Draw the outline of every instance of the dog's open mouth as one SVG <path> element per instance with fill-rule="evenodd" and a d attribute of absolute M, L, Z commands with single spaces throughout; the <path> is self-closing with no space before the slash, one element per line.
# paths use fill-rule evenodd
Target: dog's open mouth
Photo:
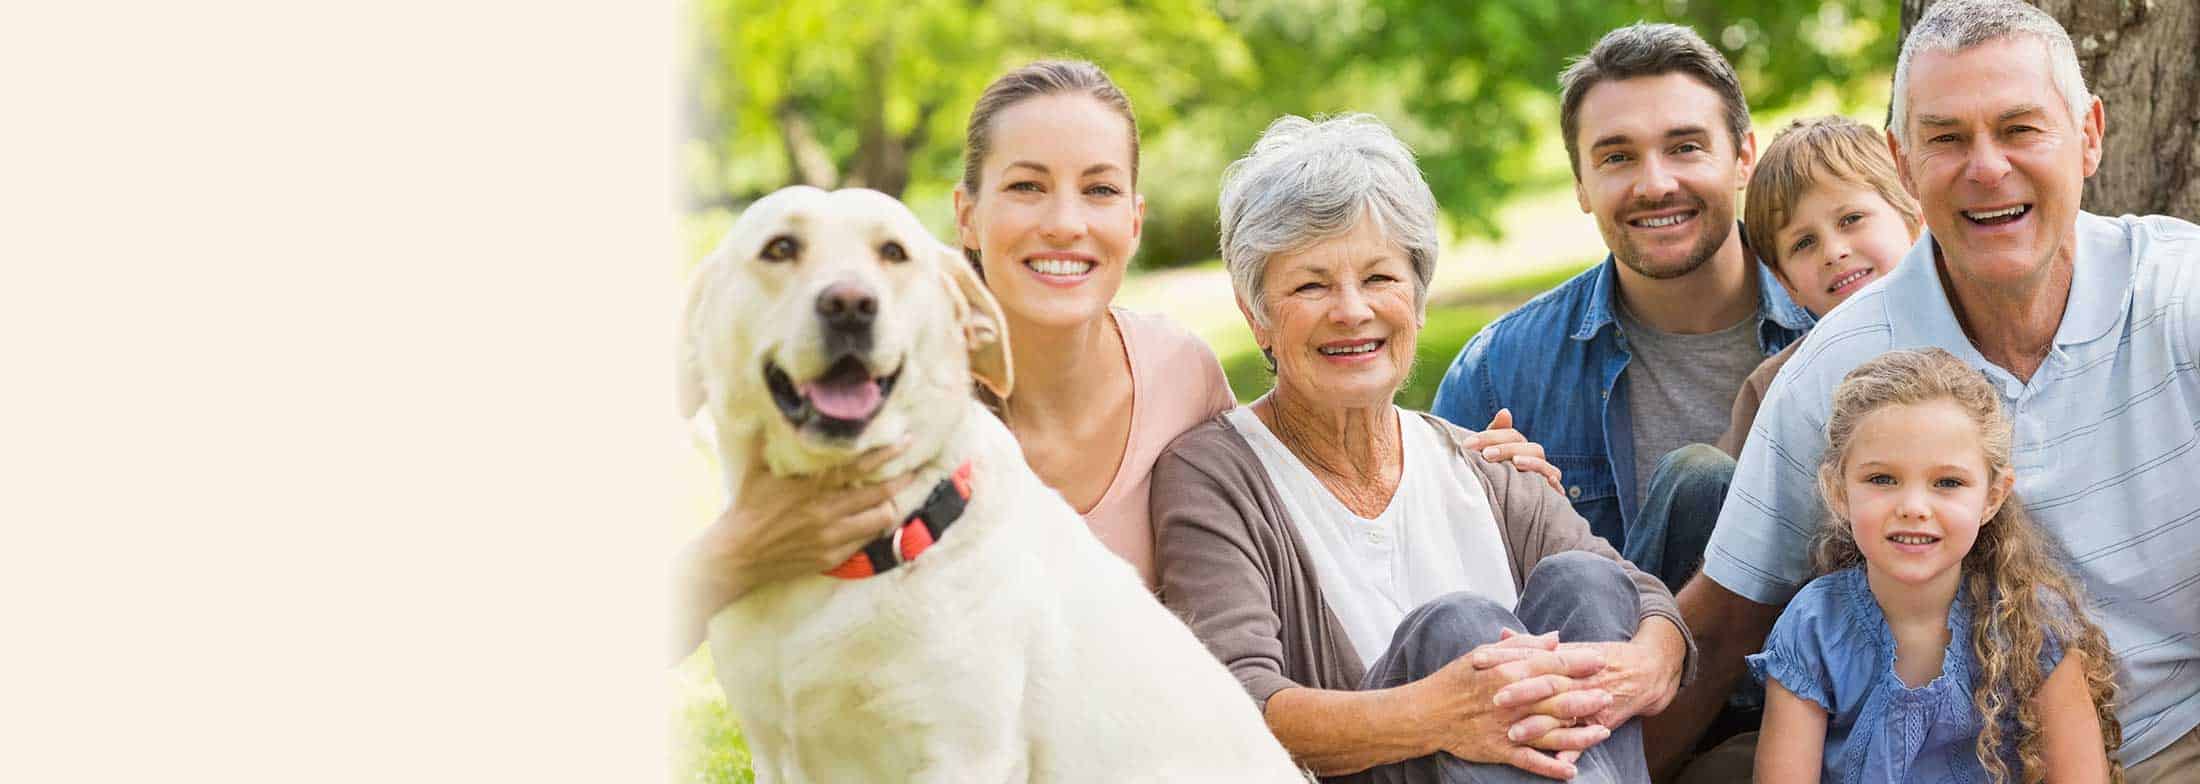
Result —
<path fill-rule="evenodd" d="M 797 429 L 809 428 L 833 438 L 851 438 L 860 433 L 883 406 L 899 376 L 899 369 L 884 376 L 874 376 L 868 367 L 854 356 L 843 356 L 816 379 L 798 384 L 774 363 L 767 360 L 764 367 L 765 381 L 780 412 Z"/>

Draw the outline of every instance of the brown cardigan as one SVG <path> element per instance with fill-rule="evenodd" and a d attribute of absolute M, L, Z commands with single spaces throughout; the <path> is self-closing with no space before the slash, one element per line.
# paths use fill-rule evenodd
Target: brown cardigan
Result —
<path fill-rule="evenodd" d="M 1365 670 L 1341 625 L 1325 602 L 1303 545 L 1257 455 L 1224 414 L 1197 426 L 1171 443 L 1153 468 L 1151 506 L 1163 600 L 1234 674 L 1263 711 L 1271 694 L 1298 685 L 1334 690 L 1358 690 Z M 1458 446 L 1469 433 L 1423 413 L 1453 436 L 1455 452 L 1463 459 L 1454 469 L 1473 474 L 1488 494 L 1518 591 L 1535 564 L 1551 554 L 1580 549 L 1621 562 L 1638 588 L 1640 616 L 1669 618 L 1688 641 L 1683 683 L 1694 679 L 1696 648 L 1669 592 L 1658 580 L 1621 559 L 1540 475 L 1493 464 Z"/>

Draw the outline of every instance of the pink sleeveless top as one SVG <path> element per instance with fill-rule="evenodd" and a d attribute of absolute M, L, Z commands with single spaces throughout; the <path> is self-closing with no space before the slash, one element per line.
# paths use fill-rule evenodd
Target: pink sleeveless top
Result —
<path fill-rule="evenodd" d="M 1132 377 L 1133 395 L 1131 421 L 1123 457 L 1112 481 L 1093 508 L 1083 515 L 1095 535 L 1113 552 L 1135 566 L 1150 591 L 1158 585 L 1153 553 L 1153 533 L 1149 514 L 1150 474 L 1159 454 L 1173 439 L 1200 423 L 1237 405 L 1220 365 L 1210 348 L 1202 340 L 1163 316 L 1141 314 L 1117 308 L 1112 311 L 1121 332 Z"/>

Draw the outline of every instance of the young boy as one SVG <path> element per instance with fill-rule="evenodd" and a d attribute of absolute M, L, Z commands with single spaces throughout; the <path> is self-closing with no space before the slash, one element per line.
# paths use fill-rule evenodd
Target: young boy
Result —
<path fill-rule="evenodd" d="M 1746 242 L 1796 302 L 1820 318 L 1857 291 L 1892 270 L 1916 239 L 1920 224 L 1919 204 L 1902 186 L 1881 131 L 1841 116 L 1825 116 L 1792 122 L 1763 151 L 1747 187 L 1742 219 Z M 1730 428 L 1715 445 L 1730 456 L 1738 457 L 1765 393 L 1778 371 L 1804 341 L 1797 341 L 1760 364 L 1747 378 L 1734 403 Z"/>

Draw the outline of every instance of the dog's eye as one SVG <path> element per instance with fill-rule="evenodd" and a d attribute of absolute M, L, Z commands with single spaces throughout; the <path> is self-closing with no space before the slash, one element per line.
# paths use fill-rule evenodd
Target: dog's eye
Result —
<path fill-rule="evenodd" d="M 907 254 L 901 243 L 890 241 L 883 244 L 879 250 L 880 255 L 888 261 L 901 262 L 908 260 Z"/>
<path fill-rule="evenodd" d="M 792 261 L 800 251 L 800 242 L 791 236 L 780 236 L 772 239 L 765 245 L 759 258 L 769 261 Z"/>

